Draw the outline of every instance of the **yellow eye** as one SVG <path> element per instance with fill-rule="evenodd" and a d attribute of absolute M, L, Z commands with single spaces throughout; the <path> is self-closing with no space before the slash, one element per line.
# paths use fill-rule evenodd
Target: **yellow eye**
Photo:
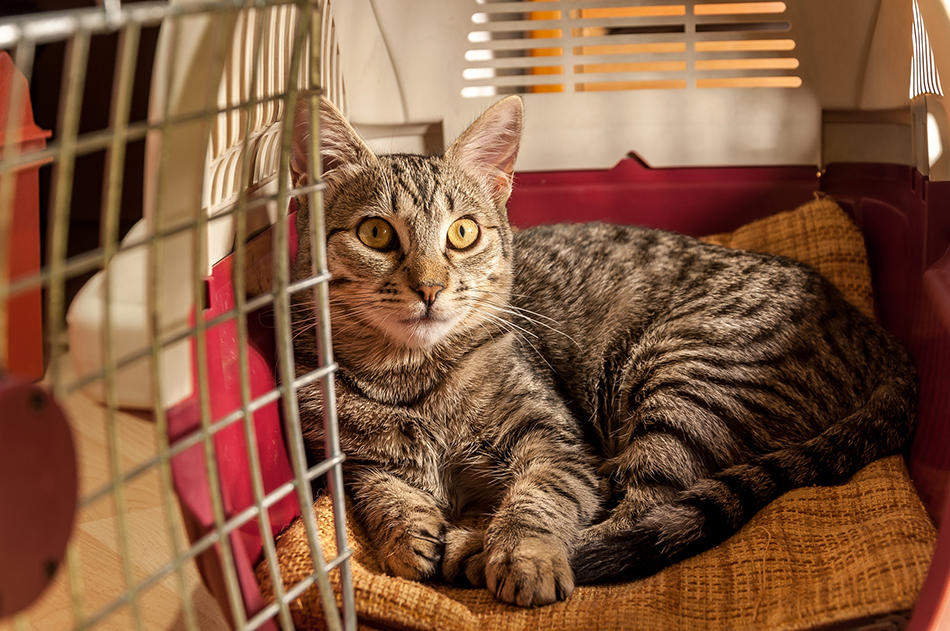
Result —
<path fill-rule="evenodd" d="M 389 223 L 382 219 L 373 217 L 365 220 L 358 226 L 358 235 L 360 239 L 364 244 L 373 249 L 384 250 L 392 247 L 395 241 L 395 231 Z"/>
<path fill-rule="evenodd" d="M 479 236 L 479 229 L 478 225 L 474 220 L 467 218 L 462 218 L 455 221 L 450 227 L 447 234 L 449 246 L 457 250 L 462 250 L 472 246 Z"/>

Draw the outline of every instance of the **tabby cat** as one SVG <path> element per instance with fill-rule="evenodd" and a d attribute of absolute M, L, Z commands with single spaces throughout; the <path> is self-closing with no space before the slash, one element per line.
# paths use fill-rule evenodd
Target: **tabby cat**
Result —
<path fill-rule="evenodd" d="M 840 483 L 871 461 L 902 449 L 912 431 L 916 397 L 915 372 L 902 347 L 813 270 L 791 260 L 708 245 L 686 236 L 639 227 L 608 225 L 551 225 L 513 232 L 505 215 L 524 117 L 521 98 L 509 97 L 489 108 L 442 156 L 375 155 L 329 101 L 321 104 L 321 140 L 326 182 L 325 209 L 337 404 L 348 494 L 386 572 L 415 581 L 440 577 L 456 584 L 488 587 L 499 600 L 523 606 L 543 605 L 567 598 L 576 585 L 639 578 L 721 542 L 771 500 L 794 487 Z M 312 304 L 302 291 L 295 296 L 296 356 L 301 371 L 317 366 Z M 321 397 L 316 387 L 300 394 L 305 435 L 315 452 L 322 453 Z M 302 110 L 296 124 L 292 168 L 296 185 L 305 182 L 309 128 Z M 298 279 L 311 275 L 310 248 L 303 239 L 294 273 Z M 299 212 L 298 231 L 307 234 L 308 214 Z"/>

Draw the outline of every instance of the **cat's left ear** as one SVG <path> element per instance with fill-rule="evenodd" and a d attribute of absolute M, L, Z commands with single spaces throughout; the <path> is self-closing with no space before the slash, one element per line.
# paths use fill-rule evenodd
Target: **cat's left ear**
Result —
<path fill-rule="evenodd" d="M 445 157 L 456 162 L 466 171 L 475 177 L 496 205 L 504 205 L 511 192 L 514 167 L 519 148 L 523 125 L 523 102 L 519 96 L 512 95 L 496 103 L 480 116 L 452 145 L 446 152 Z"/>

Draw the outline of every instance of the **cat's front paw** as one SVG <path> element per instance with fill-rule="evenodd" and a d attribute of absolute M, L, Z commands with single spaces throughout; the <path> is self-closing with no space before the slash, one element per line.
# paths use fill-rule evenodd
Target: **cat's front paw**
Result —
<path fill-rule="evenodd" d="M 563 543 L 553 537 L 536 536 L 520 539 L 510 550 L 486 550 L 487 560 L 485 572 L 487 586 L 500 601 L 525 607 L 550 604 L 567 598 L 574 591 L 574 581 L 567 551 Z"/>
<path fill-rule="evenodd" d="M 446 536 L 446 543 L 442 566 L 443 576 L 450 583 L 457 586 L 485 587 L 486 583 L 485 574 L 485 559 L 484 548 L 485 530 L 455 528 L 449 530 Z"/>
<path fill-rule="evenodd" d="M 431 515 L 426 515 L 403 527 L 394 529 L 379 550 L 380 563 L 384 571 L 398 577 L 418 581 L 434 576 L 438 570 L 445 547 L 446 523 L 441 518 Z"/>

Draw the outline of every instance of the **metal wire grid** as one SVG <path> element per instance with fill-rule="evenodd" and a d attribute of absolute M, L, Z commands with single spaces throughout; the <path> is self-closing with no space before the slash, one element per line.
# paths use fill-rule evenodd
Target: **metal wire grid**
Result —
<path fill-rule="evenodd" d="M 111 481 L 80 498 L 80 511 L 106 495 L 113 496 L 125 592 L 97 611 L 86 612 L 77 549 L 72 542 L 67 550 L 66 567 L 75 629 L 94 628 L 119 608 L 128 605 L 136 629 L 144 629 L 139 596 L 163 579 L 176 574 L 185 628 L 199 628 L 184 577 L 184 566 L 213 546 L 220 546 L 231 619 L 237 629 L 258 629 L 276 618 L 283 629 L 293 629 L 288 603 L 314 584 L 320 589 L 329 629 L 354 629 L 356 621 L 344 520 L 340 452 L 334 402 L 333 363 L 329 325 L 326 260 L 319 160 L 311 161 L 310 185 L 292 191 L 289 179 L 290 132 L 294 116 L 284 116 L 277 194 L 250 199 L 243 189 L 232 206 L 212 219 L 235 218 L 235 270 L 246 268 L 247 212 L 272 200 L 286 210 L 290 196 L 307 195 L 311 215 L 310 234 L 313 256 L 312 279 L 290 285 L 286 213 L 279 213 L 275 224 L 274 281 L 272 291 L 249 300 L 242 282 L 234 282 L 235 307 L 209 322 L 198 316 L 193 327 L 163 332 L 158 295 L 167 239 L 190 233 L 195 264 L 192 291 L 194 304 L 202 305 L 209 216 L 199 211 L 192 220 L 166 225 L 159 217 L 147 238 L 125 244 L 119 242 L 119 204 L 123 191 L 123 165 L 127 145 L 150 134 L 165 134 L 198 118 L 207 125 L 228 108 L 215 107 L 214 81 L 208 85 L 205 111 L 182 118 L 164 115 L 149 122 L 129 123 L 133 75 L 142 28 L 160 25 L 178 37 L 180 21 L 197 14 L 213 15 L 216 32 L 211 76 L 220 77 L 236 14 L 242 10 L 262 10 L 288 0 L 222 1 L 169 5 L 159 2 L 123 6 L 112 0 L 99 10 L 79 10 L 0 23 L 0 50 L 10 50 L 21 73 L 30 79 L 37 44 L 65 40 L 66 50 L 57 135 L 44 150 L 29 151 L 10 141 L 0 159 L 0 334 L 5 333 L 9 299 L 40 287 L 46 291 L 45 335 L 49 348 L 47 380 L 59 400 L 100 379 L 104 384 Z M 148 248 L 150 346 L 117 358 L 111 308 L 103 308 L 103 369 L 82 378 L 69 378 L 63 367 L 68 347 L 64 324 L 66 279 L 101 268 L 104 275 L 104 305 L 112 304 L 111 262 L 120 251 Z M 39 273 L 11 280 L 8 268 L 14 185 L 18 169 L 52 160 L 48 256 Z M 125 488 L 145 473 L 158 470 L 172 553 L 172 560 L 142 581 L 135 578 L 126 513 Z M 116 372 L 144 358 L 151 358 L 157 454 L 123 472 L 116 386 Z M 199 443 L 203 447 L 214 512 L 215 530 L 187 547 L 180 546 L 170 459 Z M 168 347 L 184 340 L 194 340 L 202 428 L 171 444 L 168 439 L 168 420 L 163 403 L 160 361 Z M 100 248 L 68 259 L 67 248 L 74 164 L 77 156 L 105 150 L 106 159 Z M 79 135 L 79 118 L 91 36 L 118 31 L 119 41 L 108 130 Z M 212 418 L 209 402 L 206 330 L 230 319 L 237 324 L 242 406 L 223 418 Z M 297 585 L 285 586 L 280 578 L 267 507 L 295 492 L 305 522 L 315 572 Z M 251 615 L 245 611 L 235 569 L 229 534 L 255 518 L 262 534 L 264 553 L 274 585 L 276 602 Z M 214 434 L 238 421 L 243 424 L 255 504 L 237 515 L 225 516 L 213 441 Z M 280 398 L 294 479 L 269 493 L 264 492 L 252 413 Z M 248 314 L 268 305 L 274 309 L 281 385 L 261 396 L 251 397 L 246 346 Z M 315 327 L 323 365 L 309 374 L 296 377 L 291 335 L 290 294 L 312 290 L 319 315 Z M 325 398 L 326 460 L 308 469 L 299 422 L 296 389 L 319 381 Z M 296 77 L 304 54 L 309 54 L 309 86 L 319 86 L 321 17 L 319 0 L 295 0 L 298 16 L 289 76 Z M 311 481 L 325 474 L 333 501 L 339 557 L 324 560 L 312 511 Z M 285 112 L 293 112 L 298 96 L 311 99 L 312 154 L 318 155 L 318 88 L 300 95 L 294 81 L 288 81 L 285 92 L 266 98 L 281 101 Z M 11 112 L 5 138 L 14 139 L 26 93 L 14 82 L 8 107 Z M 168 161 L 175 159 L 163 150 L 158 170 L 157 207 L 164 190 Z M 340 570 L 342 612 L 338 607 L 327 574 L 335 568 Z M 250 110 L 265 100 L 252 98 L 237 106 L 250 126 Z M 13 620 L 17 631 L 31 628 L 27 616 L 20 614 Z M 243 160 L 241 178 L 247 183 L 252 160 Z M 262 31 L 258 27 L 252 51 L 259 55 Z M 255 85 L 259 76 L 255 63 L 251 81 Z M 8 350 L 0 345 L 0 361 Z"/>

